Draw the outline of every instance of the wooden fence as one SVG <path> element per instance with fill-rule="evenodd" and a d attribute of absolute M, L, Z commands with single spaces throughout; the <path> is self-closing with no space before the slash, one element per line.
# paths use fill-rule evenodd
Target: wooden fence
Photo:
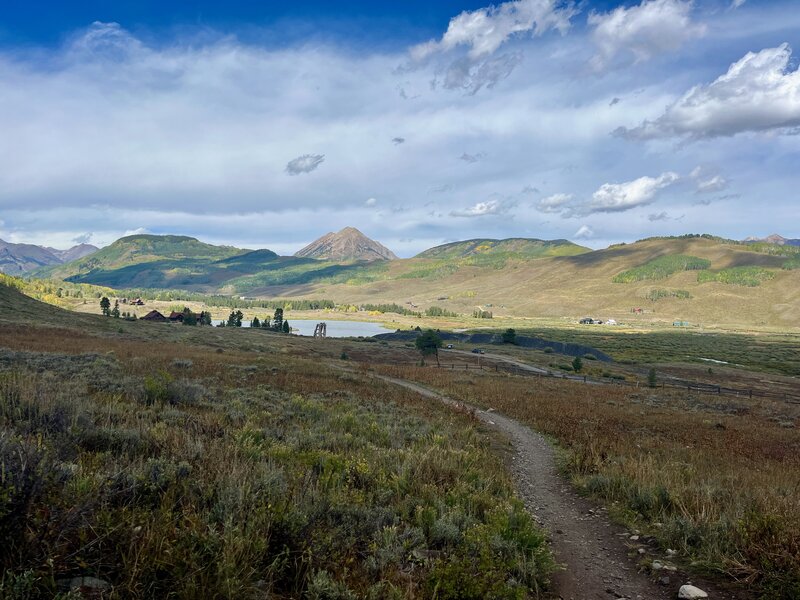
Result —
<path fill-rule="evenodd" d="M 506 363 L 496 363 L 490 364 L 465 362 L 463 363 L 441 363 L 432 367 L 455 370 L 476 370 L 502 372 L 526 377 L 549 378 L 555 378 L 595 385 L 616 385 L 635 388 L 650 388 L 649 384 L 611 378 L 605 378 L 599 379 L 586 376 L 555 373 L 551 371 L 541 372 L 524 368 Z M 765 390 L 751 389 L 740 389 L 716 385 L 673 379 L 669 381 L 658 381 L 655 388 L 663 388 L 683 389 L 689 392 L 695 392 L 704 394 L 733 396 L 743 398 L 761 398 L 778 400 L 794 404 L 800 404 L 800 394 L 793 394 L 786 392 L 773 392 Z"/>

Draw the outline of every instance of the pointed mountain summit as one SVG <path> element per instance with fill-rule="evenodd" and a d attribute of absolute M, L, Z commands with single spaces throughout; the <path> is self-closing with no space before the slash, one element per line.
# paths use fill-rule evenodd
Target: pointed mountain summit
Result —
<path fill-rule="evenodd" d="M 387 260 L 394 260 L 398 258 L 394 253 L 381 244 L 369 238 L 357 229 L 352 227 L 347 227 L 338 232 L 331 232 L 323 236 L 302 249 L 295 254 L 296 257 L 322 259 L 336 261 L 344 261 L 359 260 L 364 261 Z"/>

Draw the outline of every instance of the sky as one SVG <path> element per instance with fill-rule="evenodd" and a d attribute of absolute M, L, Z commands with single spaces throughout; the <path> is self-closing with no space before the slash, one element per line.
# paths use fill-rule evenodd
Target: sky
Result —
<path fill-rule="evenodd" d="M 710 233 L 736 239 L 775 233 L 800 238 L 800 13 L 794 0 L 643 0 L 639 2 L 546 0 L 401 2 L 290 2 L 103 0 L 32 2 L 7 5 L 0 14 L 0 239 L 65 248 L 84 241 L 100 246 L 134 233 L 191 235 L 207 242 L 292 253 L 327 232 L 354 225 L 404 258 L 440 243 L 480 237 L 566 239 L 595 248 L 656 235 Z"/>

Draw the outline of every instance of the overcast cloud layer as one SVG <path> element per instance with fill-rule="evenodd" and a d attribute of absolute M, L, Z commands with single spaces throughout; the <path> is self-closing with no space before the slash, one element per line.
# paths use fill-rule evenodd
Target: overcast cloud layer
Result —
<path fill-rule="evenodd" d="M 3 48 L 0 57 L 0 239 L 65 247 L 81 241 L 102 245 L 131 232 L 180 233 L 213 242 L 292 253 L 325 232 L 353 224 L 405 257 L 442 242 L 477 237 L 569 238 L 594 247 L 653 235 L 709 232 L 735 238 L 773 233 L 799 238 L 800 74 L 797 68 L 800 45 L 800 16 L 793 2 L 651 0 L 613 8 L 553 0 L 518 0 L 456 14 L 436 38 L 395 40 L 394 50 L 357 47 L 345 40 L 267 47 L 239 42 L 234 32 L 199 32 L 161 39 L 133 35 L 124 24 L 92 22 L 56 49 Z"/>

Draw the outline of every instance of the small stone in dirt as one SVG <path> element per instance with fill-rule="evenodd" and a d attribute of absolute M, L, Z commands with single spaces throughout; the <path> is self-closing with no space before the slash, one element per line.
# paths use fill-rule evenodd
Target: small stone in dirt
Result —
<path fill-rule="evenodd" d="M 685 600 L 694 600 L 699 599 L 708 598 L 708 594 L 702 590 L 694 586 L 690 585 L 683 585 L 679 590 L 678 595 L 678 599 Z"/>
<path fill-rule="evenodd" d="M 664 564 L 659 561 L 653 561 L 651 565 L 651 569 L 655 571 L 664 569 Z"/>
<path fill-rule="evenodd" d="M 646 550 L 643 548 L 638 548 L 637 552 L 640 554 L 645 554 Z"/>
<path fill-rule="evenodd" d="M 639 540 L 639 536 L 637 535 L 632 535 L 629 539 L 633 541 L 637 541 Z"/>
<path fill-rule="evenodd" d="M 664 576 L 659 579 L 659 583 L 664 586 L 668 586 L 670 583 L 670 579 L 668 576 Z"/>
<path fill-rule="evenodd" d="M 677 554 L 677 551 L 676 551 L 672 549 L 668 549 L 667 548 L 666 553 L 668 556 L 673 556 Z"/>

